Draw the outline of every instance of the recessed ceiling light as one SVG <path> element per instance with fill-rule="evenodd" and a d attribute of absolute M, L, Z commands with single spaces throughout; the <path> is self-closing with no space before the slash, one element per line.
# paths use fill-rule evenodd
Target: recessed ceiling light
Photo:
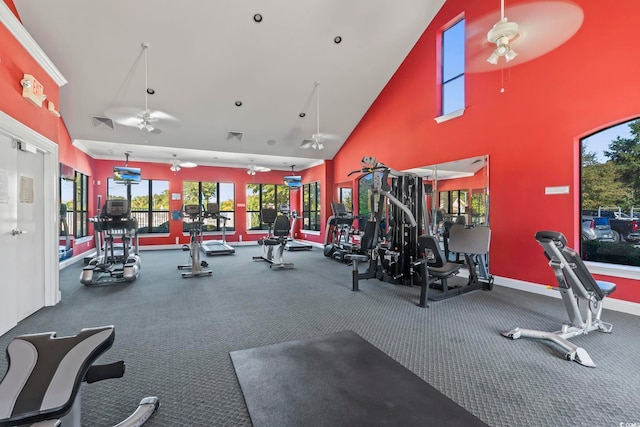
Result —
<path fill-rule="evenodd" d="M 258 14 L 255 14 L 253 18 L 255 22 L 259 23 L 260 22 L 261 22 L 263 18 L 261 14 L 257 13 Z"/>
<path fill-rule="evenodd" d="M 155 90 L 151 88 L 147 88 L 146 90 L 147 94 L 151 95 L 155 94 Z"/>
<path fill-rule="evenodd" d="M 299 117 L 304 118 L 306 115 L 306 113 L 302 112 L 299 114 Z"/>
<path fill-rule="evenodd" d="M 334 43 L 338 44 L 341 43 L 342 39 L 342 37 L 340 36 L 336 36 L 334 39 Z"/>
<path fill-rule="evenodd" d="M 238 107 L 242 106 L 242 101 L 238 101 L 240 100 L 236 101 L 235 100 L 235 105 Z"/>

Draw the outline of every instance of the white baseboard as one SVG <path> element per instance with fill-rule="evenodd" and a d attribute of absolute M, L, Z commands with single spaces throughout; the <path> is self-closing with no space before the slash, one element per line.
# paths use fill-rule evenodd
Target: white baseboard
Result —
<path fill-rule="evenodd" d="M 496 285 L 524 291 L 556 298 L 561 298 L 560 294 L 556 288 L 534 283 L 498 276 L 494 276 L 494 284 Z M 613 298 L 614 297 L 607 297 L 604 301 L 604 308 L 611 310 L 625 313 L 640 316 L 640 304 Z"/>

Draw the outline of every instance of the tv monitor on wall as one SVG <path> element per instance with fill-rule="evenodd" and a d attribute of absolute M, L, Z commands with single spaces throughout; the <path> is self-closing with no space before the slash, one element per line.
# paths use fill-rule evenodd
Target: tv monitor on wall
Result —
<path fill-rule="evenodd" d="M 284 182 L 288 187 L 293 188 L 300 188 L 302 185 L 302 181 L 300 176 L 284 176 L 283 178 Z"/>
<path fill-rule="evenodd" d="M 116 183 L 132 184 L 136 184 L 140 183 L 141 177 L 141 168 L 136 168 L 124 166 L 114 166 L 113 171 L 113 178 Z"/>

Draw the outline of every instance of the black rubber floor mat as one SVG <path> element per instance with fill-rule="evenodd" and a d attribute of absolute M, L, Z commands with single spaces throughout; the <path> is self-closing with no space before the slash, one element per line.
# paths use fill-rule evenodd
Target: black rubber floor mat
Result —
<path fill-rule="evenodd" d="M 254 427 L 319 426 L 486 426 L 483 422 L 377 348 L 352 331 L 343 331 L 329 335 L 231 352 L 230 354 Z"/>

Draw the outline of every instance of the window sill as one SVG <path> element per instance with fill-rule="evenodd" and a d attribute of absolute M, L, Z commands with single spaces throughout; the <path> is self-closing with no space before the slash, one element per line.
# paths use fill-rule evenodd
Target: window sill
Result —
<path fill-rule="evenodd" d="M 624 278 L 637 280 L 640 275 L 640 267 L 611 264 L 587 261 L 584 261 L 585 265 L 587 266 L 589 271 L 593 274 Z"/>
<path fill-rule="evenodd" d="M 465 108 L 460 109 L 435 118 L 434 119 L 438 124 L 452 119 L 458 117 L 462 116 L 465 110 Z"/>
<path fill-rule="evenodd" d="M 302 229 L 298 232 L 301 233 L 313 235 L 319 236 L 321 233 L 320 231 L 312 230 L 308 230 Z"/>
<path fill-rule="evenodd" d="M 252 235 L 253 234 L 259 235 L 257 234 L 267 234 L 269 230 L 265 230 L 267 229 L 263 230 L 248 230 L 247 229 L 246 234 Z"/>

